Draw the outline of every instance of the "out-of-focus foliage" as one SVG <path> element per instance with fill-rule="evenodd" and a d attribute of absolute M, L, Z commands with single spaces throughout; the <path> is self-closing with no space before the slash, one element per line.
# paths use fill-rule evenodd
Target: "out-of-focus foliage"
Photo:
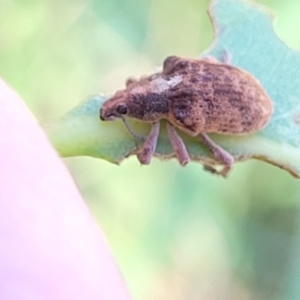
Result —
<path fill-rule="evenodd" d="M 299 299 L 298 291 L 300 234 L 298 225 L 300 216 L 299 206 L 300 190 L 299 182 L 280 170 L 264 163 L 253 161 L 236 166 L 228 180 L 207 175 L 198 164 L 191 164 L 182 169 L 175 160 L 163 163 L 154 159 L 151 165 L 140 167 L 135 158 L 128 159 L 119 167 L 103 161 L 89 158 L 70 158 L 66 162 L 89 206 L 105 232 L 114 254 L 127 281 L 136 299 L 156 300 L 169 299 Z M 163 0 L 100 1 L 0 0 L 0 75 L 10 83 L 25 99 L 27 104 L 38 119 L 59 115 L 68 110 L 88 95 L 98 92 L 111 93 L 123 86 L 125 77 L 150 73 L 167 55 L 174 54 L 195 57 L 209 45 L 213 38 L 213 30 L 206 12 L 208 1 L 184 0 L 167 1 Z M 275 28 L 280 37 L 295 49 L 300 49 L 300 21 L 298 13 L 300 6 L 299 0 L 275 1 L 265 0 L 264 4 L 270 6 L 277 17 Z"/>

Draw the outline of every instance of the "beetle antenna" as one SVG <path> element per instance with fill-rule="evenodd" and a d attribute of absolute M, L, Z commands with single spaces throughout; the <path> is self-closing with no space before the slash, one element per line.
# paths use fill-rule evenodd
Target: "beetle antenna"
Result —
<path fill-rule="evenodd" d="M 126 118 L 123 116 L 121 116 L 121 118 L 127 130 L 132 137 L 136 139 L 144 141 L 146 137 L 144 136 L 140 136 L 142 135 L 137 134 L 132 130 L 127 122 Z"/>

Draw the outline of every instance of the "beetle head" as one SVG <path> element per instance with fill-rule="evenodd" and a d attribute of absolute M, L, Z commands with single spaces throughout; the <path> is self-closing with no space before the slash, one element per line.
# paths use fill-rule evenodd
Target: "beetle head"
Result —
<path fill-rule="evenodd" d="M 160 93 L 162 83 L 157 81 L 161 80 L 161 74 L 155 74 L 150 76 L 145 76 L 138 80 L 130 78 L 126 83 L 126 89 L 121 90 L 116 92 L 114 96 L 109 99 L 105 102 L 100 110 L 100 119 L 104 121 L 111 121 L 117 118 L 124 118 L 125 116 L 142 120 L 145 120 L 149 118 L 148 110 L 149 103 L 151 104 L 148 98 L 150 95 Z"/>
<path fill-rule="evenodd" d="M 127 103 L 128 101 L 128 94 L 127 90 L 122 90 L 117 92 L 116 93 L 112 98 L 111 98 L 103 104 L 102 108 L 100 110 L 100 119 L 103 121 L 111 121 L 117 118 L 121 118 L 128 113 Z"/>

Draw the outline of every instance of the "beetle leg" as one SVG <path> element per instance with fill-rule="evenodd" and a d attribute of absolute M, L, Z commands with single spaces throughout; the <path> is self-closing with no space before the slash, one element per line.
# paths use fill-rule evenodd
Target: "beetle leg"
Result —
<path fill-rule="evenodd" d="M 225 49 L 221 52 L 220 57 L 220 59 L 219 60 L 213 56 L 211 55 L 206 56 L 200 59 L 207 61 L 208 62 L 217 63 L 221 62 L 225 64 L 231 64 L 232 60 L 232 56 L 229 52 L 229 51 Z"/>
<path fill-rule="evenodd" d="M 173 69 L 174 68 L 176 63 L 179 59 L 179 57 L 175 56 L 170 56 L 166 58 L 163 63 L 163 73 L 166 74 L 171 73 Z"/>
<path fill-rule="evenodd" d="M 228 50 L 224 49 L 221 54 L 221 59 L 220 57 L 221 62 L 223 62 L 225 64 L 231 64 L 232 60 L 232 56 Z"/>
<path fill-rule="evenodd" d="M 207 55 L 209 56 L 205 56 L 201 58 L 202 60 L 213 63 L 220 63 L 220 61 L 218 59 L 211 55 Z"/>
<path fill-rule="evenodd" d="M 218 170 L 213 167 L 209 165 L 205 165 L 204 163 L 203 168 L 204 170 L 213 174 L 220 174 L 220 172 L 218 172 Z"/>
<path fill-rule="evenodd" d="M 121 116 L 121 118 L 129 134 L 135 139 L 136 139 L 140 140 L 145 141 L 146 138 L 145 137 L 135 133 L 131 128 L 127 122 L 126 118 L 123 116 Z"/>
<path fill-rule="evenodd" d="M 138 154 L 137 152 L 137 157 L 141 164 L 149 164 L 151 161 L 151 159 L 155 151 L 158 137 L 159 133 L 160 125 L 159 121 L 152 123 L 152 127 L 150 133 L 146 138 L 144 144 L 143 144 L 140 152 Z"/>
<path fill-rule="evenodd" d="M 201 140 L 201 141 L 213 155 L 214 157 L 224 165 L 223 169 L 219 172 L 219 174 L 224 176 L 225 177 L 227 176 L 231 169 L 234 162 L 234 157 L 225 150 L 219 146 L 204 133 L 201 133 L 199 136 Z"/>
<path fill-rule="evenodd" d="M 190 160 L 190 157 L 188 153 L 185 145 L 183 141 L 176 131 L 174 127 L 169 123 L 167 123 L 167 127 L 168 135 L 170 139 L 172 146 L 179 162 L 182 166 L 186 165 Z"/>

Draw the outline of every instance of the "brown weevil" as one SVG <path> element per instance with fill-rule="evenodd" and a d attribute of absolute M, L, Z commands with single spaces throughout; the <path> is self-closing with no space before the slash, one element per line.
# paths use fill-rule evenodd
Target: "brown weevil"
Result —
<path fill-rule="evenodd" d="M 116 92 L 114 96 L 105 102 L 100 111 L 100 120 L 111 120 L 128 117 L 152 123 L 151 133 L 145 138 L 143 145 L 137 155 L 139 160 L 143 164 L 149 164 L 155 151 L 161 119 L 167 119 L 167 131 L 175 153 L 181 165 L 185 165 L 190 159 L 184 143 L 174 128 L 176 128 L 191 136 L 197 136 L 214 157 L 224 168 L 218 173 L 226 177 L 234 162 L 233 156 L 210 139 L 207 133 L 215 133 L 225 135 L 244 135 L 256 132 L 263 128 L 271 117 L 273 110 L 272 101 L 256 78 L 247 72 L 227 63 L 222 63 L 213 58 L 195 59 L 187 59 L 175 56 L 170 56 L 163 62 L 163 70 L 147 77 L 143 77 L 139 80 L 129 79 L 126 84 L 126 88 Z M 135 135 L 125 123 L 131 134 Z M 207 170 L 214 170 L 208 166 Z"/>

